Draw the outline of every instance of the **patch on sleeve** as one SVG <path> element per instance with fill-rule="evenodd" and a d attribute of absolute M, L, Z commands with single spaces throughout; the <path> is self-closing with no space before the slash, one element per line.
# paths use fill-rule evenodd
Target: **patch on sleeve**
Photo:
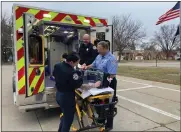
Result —
<path fill-rule="evenodd" d="M 93 49 L 96 50 L 97 49 L 96 46 L 93 46 Z"/>
<path fill-rule="evenodd" d="M 76 73 L 73 74 L 73 79 L 76 80 L 80 79 L 79 78 L 78 74 Z"/>
<path fill-rule="evenodd" d="M 117 60 L 112 60 L 111 63 L 115 65 L 117 64 Z"/>

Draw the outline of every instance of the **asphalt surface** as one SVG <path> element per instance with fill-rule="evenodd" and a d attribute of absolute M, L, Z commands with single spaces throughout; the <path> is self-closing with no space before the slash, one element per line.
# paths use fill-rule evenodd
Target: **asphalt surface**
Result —
<path fill-rule="evenodd" d="M 156 62 L 152 61 L 153 62 L 133 62 L 121 63 L 118 65 L 125 66 L 132 66 L 147 67 L 155 67 L 156 66 Z M 158 62 L 157 65 L 159 67 L 165 67 L 176 68 L 180 68 L 180 61 L 176 61 L 172 62 L 171 61 L 169 62 Z"/>
<path fill-rule="evenodd" d="M 119 98 L 119 102 L 117 106 L 118 110 L 118 114 L 114 120 L 114 129 L 112 130 L 119 131 L 180 131 L 180 86 L 173 85 L 137 79 L 118 76 L 118 90 L 117 94 Z M 40 110 L 24 113 L 20 113 L 17 107 L 13 104 L 12 83 L 11 76 L 12 78 L 12 66 L 3 66 L 2 69 L 2 131 L 57 131 L 59 123 L 59 109 L 53 109 L 44 111 Z"/>

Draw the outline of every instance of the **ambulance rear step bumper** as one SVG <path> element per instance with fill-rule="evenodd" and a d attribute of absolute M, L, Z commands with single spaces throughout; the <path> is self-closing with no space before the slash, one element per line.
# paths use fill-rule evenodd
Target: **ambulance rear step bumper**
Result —
<path fill-rule="evenodd" d="M 19 106 L 19 111 L 22 112 L 27 112 L 39 109 L 45 109 L 43 110 L 48 109 L 60 107 L 55 103 L 51 103 L 51 104 L 46 103 L 42 103 L 40 104 L 36 104 L 21 106 Z"/>

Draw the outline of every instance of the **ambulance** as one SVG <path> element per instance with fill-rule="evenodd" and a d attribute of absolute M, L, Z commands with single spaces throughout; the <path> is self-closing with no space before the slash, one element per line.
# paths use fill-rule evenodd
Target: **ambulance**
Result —
<path fill-rule="evenodd" d="M 78 52 L 80 45 L 82 41 L 82 36 L 86 33 L 91 36 L 91 40 L 94 45 L 95 39 L 104 40 L 110 41 L 110 52 L 113 49 L 112 44 L 112 38 L 113 26 L 108 24 L 108 20 L 104 18 L 90 16 L 65 12 L 46 9 L 22 5 L 14 4 L 13 7 L 12 17 L 13 21 L 13 40 L 14 66 L 12 82 L 13 82 L 13 88 L 14 104 L 18 107 L 20 111 L 25 112 L 38 109 L 47 109 L 54 108 L 58 107 L 56 100 L 56 93 L 55 82 L 52 80 L 50 78 L 55 64 L 59 62 L 61 57 L 63 53 L 67 53 L 71 51 Z M 47 67 L 50 73 L 46 73 L 46 69 Z"/>

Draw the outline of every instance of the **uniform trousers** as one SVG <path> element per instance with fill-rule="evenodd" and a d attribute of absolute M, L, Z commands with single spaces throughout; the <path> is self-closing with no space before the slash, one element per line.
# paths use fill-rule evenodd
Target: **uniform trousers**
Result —
<path fill-rule="evenodd" d="M 62 118 L 60 119 L 60 123 L 59 127 L 58 132 L 69 132 L 74 118 L 75 110 L 75 92 L 60 92 L 57 90 L 56 96 L 56 100 L 60 107 L 63 114 Z"/>

